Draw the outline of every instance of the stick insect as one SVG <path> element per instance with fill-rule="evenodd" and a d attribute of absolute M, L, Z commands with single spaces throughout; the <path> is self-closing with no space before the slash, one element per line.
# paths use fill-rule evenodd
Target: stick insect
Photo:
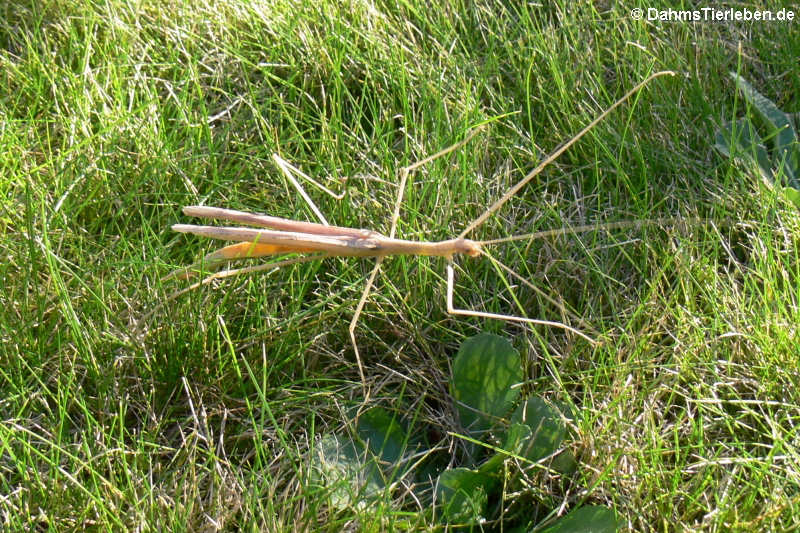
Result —
<path fill-rule="evenodd" d="M 172 226 L 172 230 L 220 240 L 239 241 L 206 256 L 201 264 L 206 267 L 241 258 L 252 258 L 294 253 L 308 253 L 312 255 L 249 267 L 225 270 L 211 275 L 174 294 L 172 298 L 216 279 L 330 257 L 376 257 L 376 263 L 369 276 L 349 326 L 349 334 L 358 366 L 359 375 L 366 388 L 366 381 L 355 334 L 356 326 L 384 258 L 391 255 L 424 255 L 444 257 L 447 261 L 447 284 L 446 307 L 449 314 L 511 321 L 562 328 L 594 343 L 595 341 L 579 330 L 562 323 L 540 319 L 455 308 L 453 304 L 454 278 L 454 255 L 475 257 L 484 255 L 517 279 L 536 290 L 530 282 L 487 254 L 483 247 L 499 243 L 593 230 L 598 228 L 609 229 L 637 226 L 640 222 L 624 222 L 559 229 L 483 241 L 470 240 L 466 237 L 495 213 L 522 188 L 615 109 L 655 78 L 675 72 L 663 71 L 651 75 L 610 106 L 573 137 L 556 149 L 474 220 L 454 239 L 436 242 L 410 241 L 395 238 L 397 224 L 408 177 L 416 169 L 463 146 L 477 134 L 479 128 L 475 128 L 460 142 L 402 169 L 388 237 L 371 230 L 329 226 L 320 213 L 321 223 L 304 222 L 220 208 L 201 206 L 184 207 L 183 213 L 188 216 L 225 220 L 266 229 L 178 224 Z M 169 277 L 188 278 L 194 274 L 190 266 L 174 272 Z M 287 163 L 276 156 L 276 161 L 288 176 Z M 312 208 L 317 209 L 298 184 L 294 182 Z"/>

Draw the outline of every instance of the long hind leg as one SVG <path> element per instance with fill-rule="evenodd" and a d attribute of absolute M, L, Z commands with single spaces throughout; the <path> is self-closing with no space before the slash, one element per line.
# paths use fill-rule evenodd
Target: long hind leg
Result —
<path fill-rule="evenodd" d="M 481 127 L 476 127 L 461 141 L 432 155 L 401 169 L 399 174 L 400 178 L 392 216 L 389 238 L 395 238 L 397 224 L 408 178 L 411 172 L 428 163 L 453 151 L 458 149 L 467 143 L 480 131 Z M 382 263 L 383 257 L 379 257 L 367 280 L 366 284 L 349 326 L 349 333 L 358 366 L 359 373 L 364 390 L 365 402 L 369 396 L 369 392 L 355 335 L 355 329 Z"/>

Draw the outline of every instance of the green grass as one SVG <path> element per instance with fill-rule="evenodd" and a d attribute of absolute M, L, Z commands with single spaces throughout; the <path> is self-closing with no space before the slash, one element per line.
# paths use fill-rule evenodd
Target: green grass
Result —
<path fill-rule="evenodd" d="M 399 168 L 461 140 L 470 126 L 505 114 L 467 147 L 414 173 L 400 216 L 399 237 L 432 240 L 452 237 L 549 152 L 651 72 L 670 68 L 681 75 L 654 81 L 549 167 L 472 237 L 482 239 L 597 222 L 676 216 L 707 218 L 684 228 L 656 226 L 499 246 L 491 253 L 570 308 L 566 315 L 525 286 L 507 286 L 487 260 L 460 260 L 456 306 L 570 322 L 603 342 L 595 347 L 565 331 L 446 315 L 442 259 L 389 258 L 356 331 L 374 406 L 399 407 L 438 429 L 438 445 L 458 456 L 463 447 L 447 396 L 448 364 L 463 338 L 484 329 L 510 336 L 528 364 L 526 390 L 576 407 L 578 472 L 567 479 L 524 470 L 510 461 L 507 498 L 500 504 L 514 520 L 485 524 L 494 531 L 537 522 L 554 509 L 588 503 L 613 507 L 631 531 L 782 531 L 797 527 L 800 514 L 800 434 L 798 212 L 765 183 L 712 151 L 714 129 L 743 110 L 727 71 L 738 71 L 783 110 L 800 111 L 800 35 L 794 23 L 645 23 L 631 20 L 628 7 L 565 1 L 544 7 L 525 3 L 333 2 L 142 2 L 5 2 L 0 14 L 0 208 L 0 521 L 7 530 L 428 530 L 438 521 L 399 487 L 369 508 L 335 509 L 330 491 L 311 482 L 309 460 L 321 435 L 347 428 L 350 409 L 364 399 L 347 329 L 372 261 L 332 259 L 220 282 L 155 308 L 182 284 L 158 281 L 167 273 L 202 256 L 213 244 L 169 231 L 170 224 L 187 221 L 179 207 L 201 203 L 311 220 L 314 216 L 270 160 L 274 151 L 347 197 L 340 202 L 309 189 L 332 224 L 388 230 Z"/>

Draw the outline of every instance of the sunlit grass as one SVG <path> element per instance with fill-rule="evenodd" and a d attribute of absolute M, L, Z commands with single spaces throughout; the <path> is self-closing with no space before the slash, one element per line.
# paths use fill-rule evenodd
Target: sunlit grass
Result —
<path fill-rule="evenodd" d="M 467 147 L 416 172 L 407 190 L 397 235 L 431 241 L 453 237 L 548 153 L 648 74 L 668 68 L 682 75 L 655 81 L 578 143 L 472 237 L 481 239 L 596 222 L 678 216 L 709 221 L 504 245 L 491 253 L 561 301 L 567 314 L 521 285 L 511 294 L 488 260 L 460 260 L 456 306 L 588 325 L 598 348 L 558 330 L 447 316 L 444 309 L 444 261 L 426 258 L 387 259 L 356 333 L 375 405 L 413 398 L 412 412 L 441 430 L 442 448 L 459 449 L 446 432 L 457 429 L 452 413 L 443 412 L 450 359 L 464 337 L 488 329 L 513 338 L 528 364 L 529 388 L 541 396 L 572 403 L 579 414 L 573 447 L 581 465 L 574 479 L 534 478 L 516 498 L 569 506 L 585 501 L 613 507 L 632 530 L 787 530 L 800 516 L 798 437 L 798 213 L 767 185 L 718 156 L 712 149 L 714 129 L 742 107 L 726 72 L 739 71 L 782 109 L 797 113 L 798 35 L 779 25 L 754 25 L 748 41 L 739 25 L 644 24 L 630 20 L 627 8 L 581 2 L 542 6 L 339 3 L 308 5 L 301 2 L 129 3 L 77 1 L 5 4 L 0 10 L 0 254 L 0 384 L 0 519 L 6 529 L 153 530 L 431 529 L 436 518 L 402 491 L 387 495 L 380 507 L 336 512 L 329 505 L 329 493 L 309 483 L 307 460 L 320 434 L 342 429 L 363 394 L 346 330 L 372 262 L 334 259 L 222 282 L 185 295 L 140 321 L 181 284 L 160 279 L 210 250 L 208 242 L 169 232 L 183 205 L 202 203 L 313 221 L 313 215 L 271 161 L 275 152 L 346 197 L 340 202 L 318 193 L 313 197 L 333 224 L 388 231 L 398 169 L 460 140 L 470 126 L 505 114 Z"/>

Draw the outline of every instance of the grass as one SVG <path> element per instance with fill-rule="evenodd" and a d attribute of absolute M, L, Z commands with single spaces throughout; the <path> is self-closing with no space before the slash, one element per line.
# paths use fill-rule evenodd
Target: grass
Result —
<path fill-rule="evenodd" d="M 159 278 L 203 255 L 209 243 L 169 232 L 183 205 L 202 203 L 312 220 L 312 215 L 271 162 L 273 151 L 347 196 L 341 201 L 313 194 L 332 224 L 387 230 L 398 168 L 460 140 L 471 125 L 507 113 L 468 147 L 417 172 L 406 193 L 398 235 L 429 240 L 452 237 L 545 155 L 653 70 L 677 70 L 680 77 L 655 81 L 572 148 L 472 237 L 483 239 L 587 223 L 668 216 L 705 217 L 709 223 L 585 235 L 498 247 L 492 253 L 570 307 L 567 317 L 524 286 L 509 289 L 486 260 L 461 261 L 456 306 L 587 324 L 602 343 L 596 348 L 559 330 L 448 316 L 444 310 L 444 263 L 434 259 L 388 259 L 356 332 L 375 406 L 412 405 L 409 412 L 440 429 L 440 446 L 458 455 L 457 420 L 445 410 L 450 360 L 464 337 L 488 329 L 510 337 L 528 362 L 526 389 L 576 407 L 578 473 L 566 480 L 509 468 L 509 495 L 500 505 L 518 520 L 484 526 L 503 531 L 583 502 L 611 506 L 631 531 L 784 531 L 798 526 L 800 491 L 798 342 L 799 214 L 770 187 L 712 151 L 715 126 L 743 111 L 727 72 L 738 71 L 783 110 L 800 111 L 799 34 L 780 23 L 647 23 L 631 20 L 626 7 L 584 2 L 539 5 L 336 2 L 144 2 L 5 2 L 0 12 L 0 246 L 0 377 L 0 521 L 7 530 L 428 530 L 437 524 L 434 514 L 397 489 L 369 508 L 331 506 L 331 492 L 310 482 L 309 460 L 321 435 L 345 429 L 362 390 L 346 330 L 371 261 L 329 260 L 224 282 L 186 295 L 160 310 L 137 333 L 136 322 L 179 286 Z"/>

